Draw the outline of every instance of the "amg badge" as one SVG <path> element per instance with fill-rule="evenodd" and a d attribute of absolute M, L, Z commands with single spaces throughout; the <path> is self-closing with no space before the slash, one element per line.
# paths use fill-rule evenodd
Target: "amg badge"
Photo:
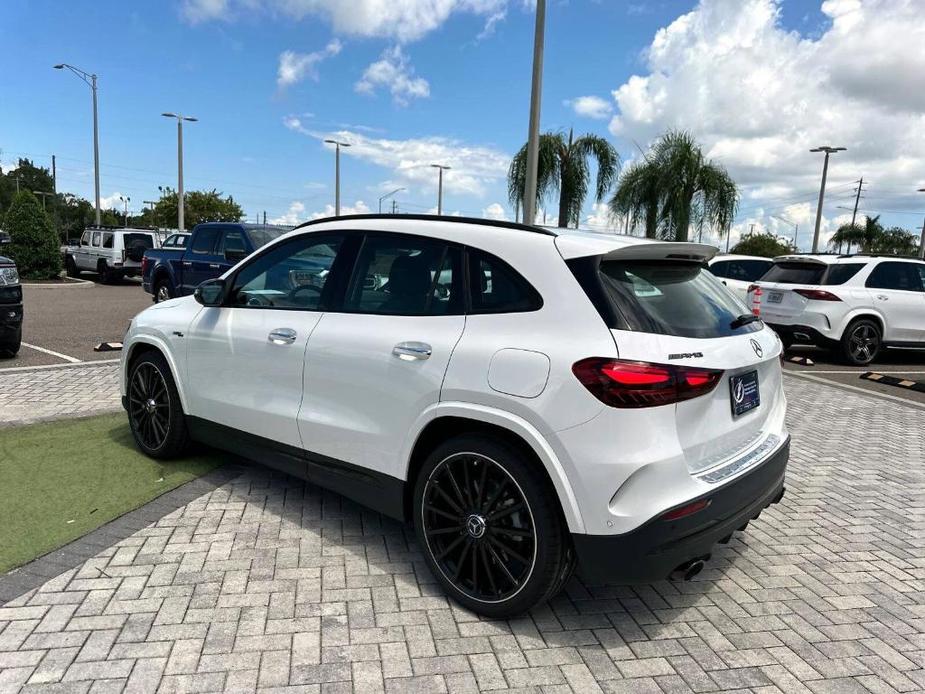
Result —
<path fill-rule="evenodd" d="M 668 357 L 669 360 L 685 359 L 696 358 L 703 358 L 703 353 L 699 352 L 692 352 L 688 353 L 677 353 L 669 354 Z"/>

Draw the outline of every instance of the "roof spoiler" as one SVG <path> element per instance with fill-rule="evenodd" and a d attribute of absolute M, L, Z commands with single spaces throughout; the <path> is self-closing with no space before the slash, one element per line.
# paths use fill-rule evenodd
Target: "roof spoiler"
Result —
<path fill-rule="evenodd" d="M 654 241 L 649 243 L 630 244 L 610 251 L 602 256 L 607 260 L 678 260 L 702 263 L 711 260 L 718 252 L 718 248 L 706 244 L 683 242 L 670 242 Z"/>

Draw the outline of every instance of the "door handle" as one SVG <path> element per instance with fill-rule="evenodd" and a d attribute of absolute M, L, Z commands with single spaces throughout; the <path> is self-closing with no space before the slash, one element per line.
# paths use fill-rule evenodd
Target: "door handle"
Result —
<path fill-rule="evenodd" d="M 886 295 L 878 294 L 876 298 L 879 300 L 886 301 L 890 298 Z"/>
<path fill-rule="evenodd" d="M 188 267 L 192 266 L 192 262 L 190 261 L 183 261 L 182 264 L 184 267 Z"/>
<path fill-rule="evenodd" d="M 268 336 L 268 341 L 273 344 L 280 345 L 293 344 L 298 336 L 295 330 L 288 328 L 279 328 L 271 331 Z"/>
<path fill-rule="evenodd" d="M 396 344 L 391 353 L 403 360 L 427 360 L 432 354 L 432 349 L 430 345 L 426 343 L 414 341 L 409 341 Z"/>
<path fill-rule="evenodd" d="M 220 264 L 216 263 L 210 263 L 209 266 L 212 269 L 218 269 L 221 267 Z"/>

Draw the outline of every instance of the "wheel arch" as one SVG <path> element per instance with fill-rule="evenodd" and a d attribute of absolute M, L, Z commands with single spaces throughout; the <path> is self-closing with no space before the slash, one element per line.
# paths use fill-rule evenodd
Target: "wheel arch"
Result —
<path fill-rule="evenodd" d="M 151 335 L 144 335 L 135 339 L 128 345 L 124 347 L 122 378 L 122 392 L 124 396 L 127 392 L 128 382 L 128 376 L 134 363 L 145 353 L 157 352 L 166 360 L 179 395 L 183 411 L 189 413 L 187 403 L 184 384 L 180 377 L 177 365 L 167 345 L 158 337 Z"/>
<path fill-rule="evenodd" d="M 882 340 L 886 339 L 885 329 L 886 325 L 884 318 L 880 313 L 872 309 L 866 308 L 855 310 L 846 315 L 841 332 L 840 340 L 844 338 L 846 332 L 851 325 L 857 321 L 863 319 L 867 319 L 871 320 L 877 324 L 880 330 Z"/>
<path fill-rule="evenodd" d="M 584 525 L 574 491 L 556 454 L 540 432 L 527 421 L 503 411 L 460 403 L 440 403 L 423 416 L 406 446 L 405 454 L 402 459 L 406 461 L 403 507 L 405 518 L 414 518 L 411 509 L 416 477 L 428 454 L 443 441 L 458 435 L 469 433 L 482 433 L 497 437 L 521 451 L 540 471 L 556 495 L 562 516 L 571 532 L 584 532 Z"/>

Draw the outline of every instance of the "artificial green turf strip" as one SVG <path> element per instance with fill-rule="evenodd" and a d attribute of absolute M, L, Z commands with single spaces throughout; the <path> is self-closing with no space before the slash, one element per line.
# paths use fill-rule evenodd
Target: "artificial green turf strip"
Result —
<path fill-rule="evenodd" d="M 202 452 L 186 458 L 170 461 L 157 461 L 142 455 L 135 446 L 124 413 L 81 419 L 75 419 L 0 430 L 0 574 L 57 548 L 134 509 L 166 492 L 208 472 L 226 461 L 220 453 Z"/>

